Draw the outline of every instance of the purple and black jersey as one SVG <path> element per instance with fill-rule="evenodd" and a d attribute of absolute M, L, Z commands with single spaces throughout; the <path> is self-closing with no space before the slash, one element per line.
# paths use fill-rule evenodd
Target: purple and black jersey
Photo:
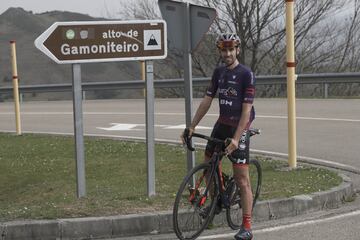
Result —
<path fill-rule="evenodd" d="M 242 108 L 242 103 L 248 103 L 252 104 L 254 99 L 255 91 L 255 79 L 253 74 L 251 70 L 243 65 L 239 63 L 235 68 L 230 70 L 223 66 L 216 68 L 213 74 L 210 86 L 207 88 L 206 95 L 213 98 L 218 91 L 219 95 L 219 102 L 220 114 L 218 122 L 236 127 L 237 127 L 241 116 Z M 255 118 L 254 106 L 251 111 L 250 122 Z"/>

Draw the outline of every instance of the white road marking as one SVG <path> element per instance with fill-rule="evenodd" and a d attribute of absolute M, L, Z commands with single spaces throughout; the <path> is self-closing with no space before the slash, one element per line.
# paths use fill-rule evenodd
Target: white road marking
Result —
<path fill-rule="evenodd" d="M 110 124 L 114 126 L 108 127 L 95 127 L 98 129 L 109 131 L 139 131 L 144 130 L 145 124 L 139 124 L 119 123 L 112 123 Z M 174 129 L 184 129 L 186 126 L 184 124 L 178 125 L 159 125 L 155 124 L 154 127 L 158 127 L 160 128 L 173 130 Z M 197 126 L 197 129 L 212 129 L 211 127 Z M 141 127 L 142 128 L 137 128 L 137 127 Z"/>
<path fill-rule="evenodd" d="M 282 225 L 281 226 L 271 227 L 252 231 L 254 235 L 257 234 L 266 233 L 284 230 L 291 228 L 299 227 L 308 225 L 312 225 L 315 226 L 315 225 L 320 223 L 324 223 L 337 220 L 344 218 L 360 215 L 360 210 L 359 210 L 347 213 L 326 218 L 314 220 L 309 220 L 301 222 L 294 223 Z M 235 233 L 228 233 L 226 234 L 222 234 L 212 235 L 200 237 L 197 239 L 215 239 L 233 237 Z"/>
<path fill-rule="evenodd" d="M 301 120 L 327 121 L 331 121 L 352 122 L 360 122 L 360 119 L 330 118 L 309 117 L 305 117 L 297 116 L 296 119 Z M 84 115 L 145 115 L 145 112 L 83 112 Z M 74 113 L 72 112 L 21 112 L 22 115 L 71 115 Z M 287 119 L 287 115 L 258 115 L 255 117 L 260 118 L 281 119 Z M 166 113 L 159 112 L 154 114 L 156 115 L 177 116 L 183 116 L 186 114 L 184 113 Z M 0 115 L 14 115 L 14 112 L 1 112 Z M 216 117 L 218 117 L 218 114 L 208 113 L 207 112 L 207 116 Z"/>
<path fill-rule="evenodd" d="M 114 126 L 106 128 L 101 127 L 97 127 L 95 128 L 100 129 L 108 131 L 129 131 L 133 130 L 134 131 L 139 131 L 143 129 L 137 129 L 135 128 L 139 125 L 137 124 L 127 124 L 115 123 L 110 124 Z"/>
<path fill-rule="evenodd" d="M 307 120 L 324 121 L 336 121 L 353 122 L 360 122 L 360 119 L 347 119 L 333 118 L 329 118 L 307 117 L 303 117 L 297 116 L 296 119 L 301 120 Z M 283 119 L 287 119 L 287 116 L 278 116 L 260 115 L 256 115 L 257 118 L 268 118 Z"/>
<path fill-rule="evenodd" d="M 163 128 L 166 129 L 185 129 L 186 127 L 186 125 L 185 124 L 182 124 L 173 126 L 169 125 L 170 126 Z M 212 127 L 198 126 L 197 125 L 196 129 L 212 129 Z"/>

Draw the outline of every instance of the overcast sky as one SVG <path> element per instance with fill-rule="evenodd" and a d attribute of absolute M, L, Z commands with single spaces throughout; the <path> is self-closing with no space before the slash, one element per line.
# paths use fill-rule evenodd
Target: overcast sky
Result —
<path fill-rule="evenodd" d="M 68 11 L 82 13 L 87 14 L 94 17 L 106 17 L 104 18 L 119 17 L 117 14 L 123 5 L 136 0 L 0 0 L 0 15 L 10 7 L 21 7 L 28 11 L 32 11 L 35 13 L 39 13 L 56 10 L 63 11 Z M 191 0 L 187 0 L 188 2 L 192 2 Z"/>
<path fill-rule="evenodd" d="M 94 17 L 108 17 L 107 11 L 108 12 L 113 15 L 119 12 L 115 9 L 120 9 L 122 5 L 130 0 L 0 0 L 0 15 L 10 7 L 21 7 L 28 11 L 32 11 L 35 13 L 39 13 L 56 10 L 63 11 L 69 11 L 82 13 L 87 14 Z"/>

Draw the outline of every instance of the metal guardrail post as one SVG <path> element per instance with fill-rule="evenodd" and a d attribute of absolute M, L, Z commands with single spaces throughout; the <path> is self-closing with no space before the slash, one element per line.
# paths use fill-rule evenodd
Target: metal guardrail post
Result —
<path fill-rule="evenodd" d="M 328 97 L 328 88 L 329 84 L 328 83 L 324 83 L 324 94 L 323 94 L 325 99 L 329 98 Z"/>

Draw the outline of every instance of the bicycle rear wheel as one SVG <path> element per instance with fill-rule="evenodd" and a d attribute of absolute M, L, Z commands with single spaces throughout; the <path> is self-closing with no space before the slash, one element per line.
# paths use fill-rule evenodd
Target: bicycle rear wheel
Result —
<path fill-rule="evenodd" d="M 226 209 L 226 214 L 227 220 L 229 227 L 234 230 L 239 229 L 242 223 L 242 217 L 241 200 L 240 191 L 238 187 L 235 183 L 234 179 L 231 179 L 230 183 L 228 184 L 227 191 L 230 203 L 230 207 Z M 253 197 L 253 203 L 252 208 L 254 208 L 260 194 L 262 178 L 262 172 L 260 163 L 256 160 L 250 160 L 249 169 L 250 178 L 251 186 Z"/>
<path fill-rule="evenodd" d="M 202 163 L 191 170 L 184 179 L 177 193 L 173 210 L 173 226 L 175 233 L 179 239 L 194 239 L 200 235 L 203 230 L 207 227 L 214 214 L 216 200 L 218 197 L 219 191 L 218 178 L 215 173 L 209 182 L 208 180 L 211 170 L 211 165 L 208 163 Z"/>

